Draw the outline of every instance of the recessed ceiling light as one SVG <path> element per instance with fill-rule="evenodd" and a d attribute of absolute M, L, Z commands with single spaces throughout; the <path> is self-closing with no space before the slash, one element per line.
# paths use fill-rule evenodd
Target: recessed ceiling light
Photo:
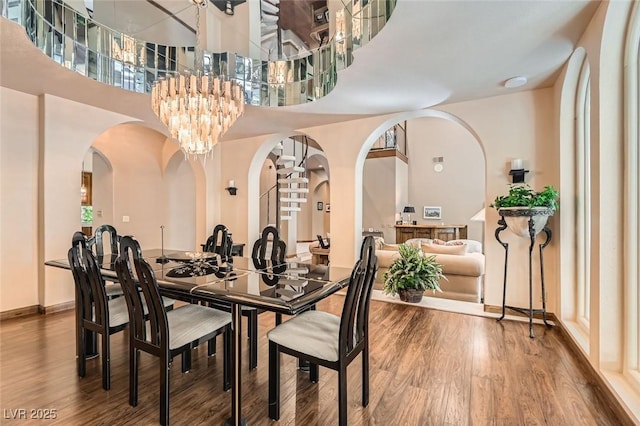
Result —
<path fill-rule="evenodd" d="M 507 88 L 515 88 L 520 87 L 526 84 L 528 80 L 527 79 L 526 77 L 522 76 L 517 76 L 506 80 L 503 85 Z"/>

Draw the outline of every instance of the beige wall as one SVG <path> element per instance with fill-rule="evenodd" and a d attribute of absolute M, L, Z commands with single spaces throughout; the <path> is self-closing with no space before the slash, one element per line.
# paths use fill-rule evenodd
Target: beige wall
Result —
<path fill-rule="evenodd" d="M 526 168 L 530 170 L 525 180 L 536 190 L 550 184 L 559 187 L 556 170 L 559 166 L 557 156 L 549 156 L 548 152 L 554 152 L 557 145 L 557 117 L 553 116 L 553 89 L 542 89 L 444 106 L 443 109 L 459 117 L 477 134 L 486 158 L 486 186 L 485 205 L 489 206 L 497 195 L 505 194 L 511 181 L 508 174 L 511 158 L 524 158 Z M 486 212 L 485 235 L 486 272 L 485 277 L 485 304 L 501 306 L 504 250 L 495 238 L 491 238 L 497 226 L 498 215 L 494 209 L 488 208 Z M 503 232 L 504 240 L 509 242 L 509 266 L 507 304 L 526 307 L 528 299 L 528 241 Z M 555 238 L 545 250 L 545 281 L 548 291 L 547 307 L 551 311 L 555 311 L 558 266 L 557 259 L 558 242 Z M 536 256 L 533 268 L 535 283 L 539 283 L 539 264 Z M 541 299 L 539 284 L 534 289 L 534 302 L 539 305 Z M 555 217 L 550 220 L 550 228 L 558 232 L 558 223 Z"/>
<path fill-rule="evenodd" d="M 27 306 L 38 305 L 38 227 L 38 175 L 37 171 L 38 163 L 38 101 L 36 97 L 0 87 L 0 282 L 0 312 Z"/>
<path fill-rule="evenodd" d="M 364 230 L 371 228 L 384 232 L 384 240 L 391 243 L 395 242 L 395 230 L 394 225 L 396 216 L 402 207 L 397 204 L 397 190 L 402 191 L 406 194 L 407 169 L 406 164 L 395 157 L 370 158 L 366 160 L 363 173 L 363 183 L 362 206 L 363 213 L 362 224 Z M 400 182 L 406 183 L 403 189 Z M 406 200 L 406 197 L 399 196 Z"/>
<path fill-rule="evenodd" d="M 409 195 L 408 202 L 415 207 L 416 211 L 412 218 L 420 224 L 452 224 L 468 226 L 468 238 L 482 241 L 482 223 L 469 221 L 471 217 L 483 207 L 485 199 L 485 181 L 484 156 L 478 141 L 464 128 L 457 123 L 441 118 L 420 118 L 407 121 L 407 152 L 409 159 Z M 423 206 L 442 206 L 442 218 L 438 220 L 428 220 L 423 218 Z M 440 173 L 434 170 L 433 157 L 443 157 L 443 169 Z"/>

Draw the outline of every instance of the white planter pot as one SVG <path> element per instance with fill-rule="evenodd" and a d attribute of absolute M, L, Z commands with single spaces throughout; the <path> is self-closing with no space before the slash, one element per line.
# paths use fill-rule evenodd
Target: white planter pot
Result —
<path fill-rule="evenodd" d="M 529 219 L 532 218 L 534 231 L 534 236 L 541 232 L 544 228 L 550 215 L 551 217 L 555 212 L 554 210 L 544 207 L 525 208 L 521 207 L 506 207 L 499 209 L 498 213 L 504 218 L 509 230 L 516 235 L 523 238 L 530 238 L 529 227 Z"/>

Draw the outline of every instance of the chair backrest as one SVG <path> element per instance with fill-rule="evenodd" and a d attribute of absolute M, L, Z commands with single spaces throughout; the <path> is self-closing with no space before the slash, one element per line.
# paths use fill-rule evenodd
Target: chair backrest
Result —
<path fill-rule="evenodd" d="M 120 243 L 120 254 L 116 261 L 116 271 L 124 293 L 129 313 L 131 339 L 146 342 L 149 352 L 159 355 L 161 350 L 168 351 L 168 323 L 166 314 L 155 276 L 151 267 L 142 257 L 142 253 L 139 243 L 131 236 L 123 236 Z M 149 333 L 147 336 L 146 318 L 149 322 Z M 144 308 L 146 304 L 148 314 L 145 318 Z"/>
<path fill-rule="evenodd" d="M 378 266 L 373 237 L 367 235 L 362 242 L 360 257 L 356 263 L 352 272 L 341 316 L 341 321 L 339 337 L 339 356 L 348 356 L 354 349 L 358 349 L 368 335 L 368 324 L 370 300 L 376 273 Z"/>
<path fill-rule="evenodd" d="M 325 241 L 321 235 L 317 235 L 317 237 L 320 247 L 324 249 L 329 249 L 330 247 L 330 243 L 328 239 L 325 244 Z"/>
<path fill-rule="evenodd" d="M 282 264 L 285 263 L 286 249 L 286 243 L 280 239 L 278 229 L 272 226 L 268 226 L 262 231 L 261 238 L 255 242 L 252 251 L 252 257 L 254 261 L 254 265 L 257 262 L 261 264 L 261 262 L 267 259 L 267 251 L 270 246 L 271 248 L 269 258 L 274 265 Z"/>
<path fill-rule="evenodd" d="M 233 242 L 227 227 L 221 224 L 217 224 L 214 228 L 212 235 L 208 237 L 204 247 L 204 251 L 209 252 L 220 254 L 222 261 L 228 261 L 231 257 Z"/>
<path fill-rule="evenodd" d="M 105 224 L 97 227 L 95 231 L 93 236 L 88 240 L 88 245 L 94 252 L 98 256 L 104 256 L 104 234 L 107 233 L 109 234 L 109 241 L 110 253 L 115 255 L 119 253 L 119 244 L 121 237 L 117 234 L 116 229 L 111 225 Z"/>
<path fill-rule="evenodd" d="M 68 257 L 74 279 L 76 290 L 76 295 L 80 298 L 78 306 L 81 310 L 80 316 L 85 320 L 91 321 L 99 325 L 109 327 L 108 299 L 104 285 L 104 281 L 98 264 L 93 253 L 89 249 L 88 242 L 84 233 L 80 232 L 76 232 L 73 236 L 72 241 L 72 246 L 68 252 Z"/>

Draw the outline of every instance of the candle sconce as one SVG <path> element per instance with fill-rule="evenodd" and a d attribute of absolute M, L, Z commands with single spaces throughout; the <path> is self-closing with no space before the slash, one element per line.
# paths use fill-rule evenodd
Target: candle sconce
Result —
<path fill-rule="evenodd" d="M 511 169 L 508 174 L 512 176 L 512 183 L 525 183 L 525 174 L 529 172 L 529 170 L 524 169 L 523 163 L 523 159 L 515 159 L 511 161 Z"/>
<path fill-rule="evenodd" d="M 231 196 L 235 196 L 237 193 L 237 188 L 235 185 L 235 184 L 234 180 L 229 180 L 228 182 L 228 186 L 225 188 L 229 193 Z"/>

